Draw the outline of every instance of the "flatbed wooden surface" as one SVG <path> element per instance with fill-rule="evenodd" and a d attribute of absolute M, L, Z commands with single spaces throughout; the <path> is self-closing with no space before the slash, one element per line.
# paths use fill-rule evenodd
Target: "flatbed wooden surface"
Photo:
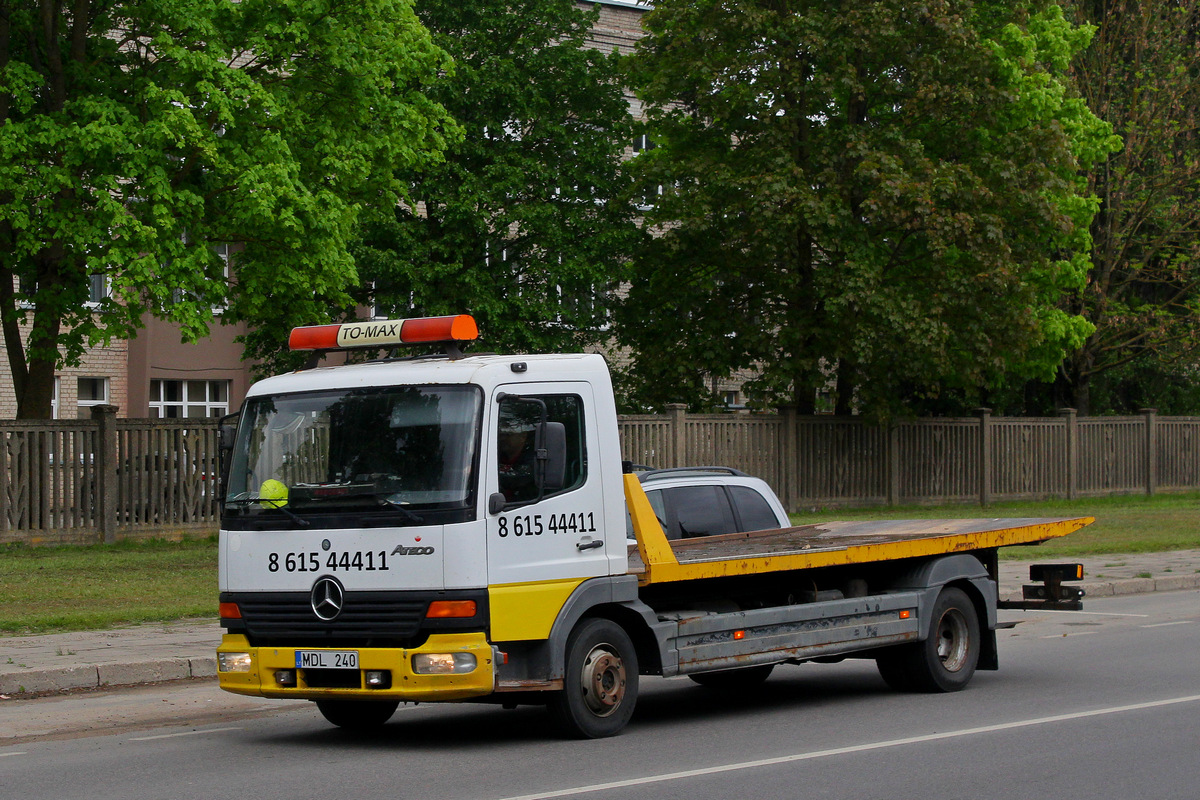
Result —
<path fill-rule="evenodd" d="M 1092 522 L 1094 518 L 1002 518 L 869 521 L 856 522 L 834 521 L 776 530 L 666 541 L 667 548 L 642 546 L 629 554 L 629 572 L 643 576 L 643 583 L 671 581 L 899 559 L 1036 543 L 1070 533 Z M 646 538 L 663 535 L 658 530 Z"/>

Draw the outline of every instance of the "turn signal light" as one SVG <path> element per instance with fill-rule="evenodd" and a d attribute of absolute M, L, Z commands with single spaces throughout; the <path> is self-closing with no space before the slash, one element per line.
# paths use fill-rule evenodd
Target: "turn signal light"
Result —
<path fill-rule="evenodd" d="M 426 614 L 426 618 L 470 618 L 475 616 L 477 612 L 476 600 L 439 600 L 431 602 Z"/>
<path fill-rule="evenodd" d="M 221 602 L 219 605 L 219 618 L 224 619 L 241 619 L 242 617 L 239 606 L 234 602 Z"/>

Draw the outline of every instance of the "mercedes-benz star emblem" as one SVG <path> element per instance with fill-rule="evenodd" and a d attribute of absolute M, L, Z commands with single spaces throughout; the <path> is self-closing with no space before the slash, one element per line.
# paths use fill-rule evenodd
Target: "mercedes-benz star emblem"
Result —
<path fill-rule="evenodd" d="M 317 580 L 313 586 L 311 593 L 311 606 L 315 615 L 322 620 L 327 622 L 335 619 L 340 613 L 344 604 L 344 587 L 334 578 L 326 576 Z"/>

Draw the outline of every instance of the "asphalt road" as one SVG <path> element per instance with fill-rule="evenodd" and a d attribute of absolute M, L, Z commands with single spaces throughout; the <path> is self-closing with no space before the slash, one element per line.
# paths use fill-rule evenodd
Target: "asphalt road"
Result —
<path fill-rule="evenodd" d="M 869 662 L 779 668 L 759 693 L 725 697 L 682 680 L 646 679 L 637 715 L 624 735 L 610 740 L 581 742 L 556 739 L 539 708 L 508 711 L 481 705 L 403 707 L 375 738 L 354 738 L 328 726 L 309 704 L 272 703 L 223 695 L 208 682 L 6 704 L 0 727 L 11 744 L 0 745 L 0 797 L 21 799 L 251 797 L 255 800 L 325 798 L 428 798 L 496 800 L 521 797 L 652 798 L 880 798 L 1065 798 L 1154 800 L 1200 797 L 1200 590 L 1091 600 L 1083 614 L 1002 612 L 1002 619 L 1025 619 L 1017 628 L 1000 632 L 1001 671 L 980 673 L 965 692 L 947 695 L 900 695 L 887 690 Z"/>

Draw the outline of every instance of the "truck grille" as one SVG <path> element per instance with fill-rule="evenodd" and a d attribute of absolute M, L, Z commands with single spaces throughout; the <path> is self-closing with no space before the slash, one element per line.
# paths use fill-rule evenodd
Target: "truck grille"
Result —
<path fill-rule="evenodd" d="M 322 621 L 313 613 L 309 594 L 266 594 L 240 595 L 235 599 L 241 611 L 247 635 L 253 643 L 268 644 L 284 640 L 289 643 L 313 641 L 328 644 L 334 641 L 356 640 L 365 644 L 371 640 L 382 640 L 393 643 L 411 641 L 418 635 L 429 601 L 428 597 L 407 597 L 389 593 L 347 593 L 341 613 L 331 622 Z"/>

